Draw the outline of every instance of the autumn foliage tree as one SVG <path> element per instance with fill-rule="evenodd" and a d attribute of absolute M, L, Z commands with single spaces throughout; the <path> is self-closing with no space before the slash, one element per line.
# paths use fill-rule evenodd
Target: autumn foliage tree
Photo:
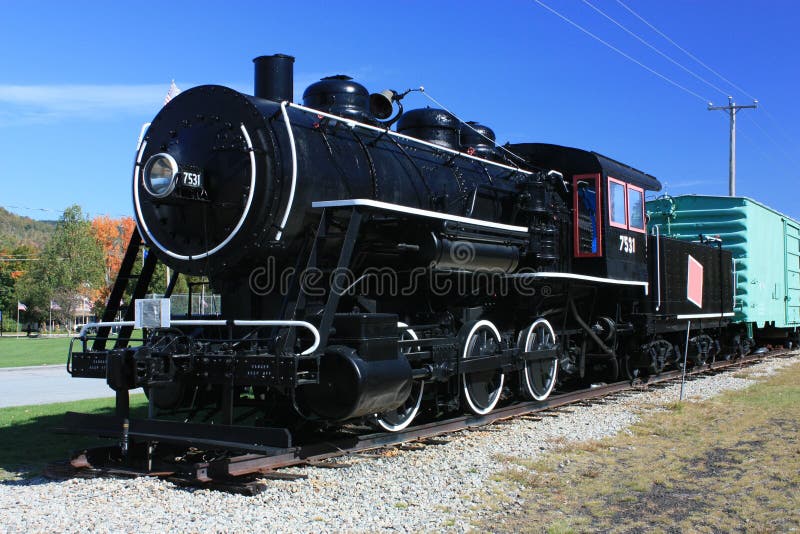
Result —
<path fill-rule="evenodd" d="M 132 234 L 136 229 L 135 221 L 129 217 L 123 217 L 116 219 L 105 216 L 98 216 L 92 220 L 92 228 L 104 249 L 106 258 L 105 269 L 106 288 L 97 298 L 99 308 L 105 305 L 112 286 L 118 274 L 129 242 Z M 167 266 L 160 262 L 156 266 L 147 293 L 165 294 L 169 279 Z M 181 276 L 174 289 L 176 293 L 186 293 L 188 289 L 186 280 Z M 138 274 L 142 264 L 142 254 L 141 249 L 133 268 L 133 275 Z M 126 298 L 130 296 L 126 291 Z"/>
<path fill-rule="evenodd" d="M 123 217 L 116 219 L 104 215 L 95 217 L 91 223 L 92 228 L 105 253 L 105 279 L 106 291 L 101 297 L 107 297 L 108 292 L 120 269 L 121 263 L 124 257 L 125 251 L 135 227 L 135 223 L 131 217 Z"/>

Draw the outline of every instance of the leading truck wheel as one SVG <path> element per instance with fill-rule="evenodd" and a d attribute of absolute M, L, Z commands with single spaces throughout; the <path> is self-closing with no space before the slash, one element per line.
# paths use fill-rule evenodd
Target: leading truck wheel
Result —
<path fill-rule="evenodd" d="M 498 368 L 485 371 L 477 371 L 463 374 L 461 378 L 463 398 L 467 408 L 476 415 L 486 415 L 496 406 L 500 398 L 504 382 L 504 373 Z M 469 323 L 462 329 L 462 333 L 466 332 L 463 339 L 462 359 L 466 360 L 494 355 L 499 353 L 501 337 L 498 330 L 494 324 L 487 320 L 481 320 L 473 323 Z"/>
<path fill-rule="evenodd" d="M 528 397 L 534 400 L 542 401 L 548 398 L 552 391 L 556 382 L 558 367 L 558 358 L 551 359 L 527 360 L 521 373 L 523 386 Z M 539 318 L 534 321 L 528 329 L 523 332 L 524 345 L 518 347 L 525 352 L 552 347 L 556 347 L 556 336 L 550 323 L 545 318 Z"/>
<path fill-rule="evenodd" d="M 415 380 L 408 398 L 402 405 L 395 409 L 375 415 L 374 423 L 382 429 L 388 432 L 397 432 L 402 430 L 409 426 L 419 412 L 423 394 L 424 382 L 421 380 Z M 398 328 L 404 329 L 400 337 L 401 341 L 419 339 L 415 332 L 404 323 L 398 323 Z M 403 352 L 411 352 L 412 348 L 408 348 Z"/>

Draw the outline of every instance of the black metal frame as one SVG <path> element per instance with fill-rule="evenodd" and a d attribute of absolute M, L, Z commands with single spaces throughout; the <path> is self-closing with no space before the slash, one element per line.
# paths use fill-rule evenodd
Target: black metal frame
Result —
<path fill-rule="evenodd" d="M 120 310 L 125 309 L 123 321 L 133 321 L 135 312 L 135 301 L 144 297 L 150 282 L 158 260 L 155 254 L 147 254 L 139 275 L 132 274 L 136 259 L 143 244 L 142 239 L 137 229 L 134 229 L 121 264 L 119 273 L 115 281 L 109 296 L 106 307 L 101 319 L 102 322 L 112 322 Z M 102 325 L 98 330 L 92 346 L 92 351 L 101 351 L 105 350 L 111 327 Z M 114 345 L 114 349 L 127 347 L 133 327 L 126 326 L 121 328 Z M 127 306 L 121 305 L 124 293 L 128 286 L 130 280 L 136 280 L 132 296 Z M 174 287 L 172 280 L 169 287 Z"/>
<path fill-rule="evenodd" d="M 151 419 L 156 414 L 151 395 L 148 420 L 130 420 L 128 389 L 119 388 L 116 392 L 116 417 L 106 417 L 74 414 L 68 417 L 66 425 L 76 432 L 96 433 L 117 437 L 124 445 L 139 440 L 192 444 L 200 443 L 240 450 L 261 451 L 261 447 L 285 447 L 283 439 L 292 442 L 288 429 L 267 429 L 256 427 L 237 427 L 233 425 L 236 387 L 242 385 L 265 386 L 277 385 L 286 386 L 293 392 L 298 384 L 297 374 L 300 360 L 316 360 L 316 369 L 325 351 L 339 304 L 344 293 L 341 289 L 347 279 L 343 270 L 351 266 L 368 207 L 350 206 L 335 209 L 336 218 L 331 210 L 322 210 L 317 231 L 309 241 L 307 267 L 318 267 L 320 253 L 325 241 L 333 237 L 342 239 L 332 281 L 319 319 L 320 343 L 314 354 L 307 356 L 296 355 L 293 350 L 297 337 L 296 328 L 287 328 L 281 344 L 277 346 L 275 356 L 242 356 L 235 359 L 234 365 L 229 365 L 230 355 L 205 355 L 200 364 L 207 383 L 222 385 L 222 398 L 216 412 L 221 415 L 222 425 L 212 425 L 220 430 L 202 432 L 211 426 Z M 558 347 L 547 347 L 523 353 L 516 347 L 504 347 L 496 354 L 464 360 L 460 357 L 455 337 L 440 337 L 406 342 L 411 345 L 426 348 L 409 355 L 412 361 L 430 360 L 434 367 L 444 364 L 441 369 L 416 369 L 415 379 L 442 381 L 464 374 L 496 369 L 506 373 L 521 369 L 529 361 L 558 359 Z M 108 358 L 124 356 L 119 352 L 94 350 L 76 355 L 75 376 L 88 375 L 108 378 Z M 308 300 L 299 280 L 295 278 L 294 292 L 284 297 L 282 320 L 304 320 Z M 486 233 L 485 229 L 444 222 L 441 228 L 447 233 L 473 232 Z M 126 256 L 128 270 L 132 267 L 140 244 L 137 233 Z M 155 265 L 155 255 L 149 255 L 145 273 L 151 275 Z M 333 225 L 343 228 L 343 233 L 330 233 Z M 150 278 L 141 277 L 136 292 L 140 292 L 139 285 Z M 117 287 L 123 283 L 118 279 L 115 292 L 125 291 Z M 96 339 L 93 347 L 105 347 Z M 283 327 L 272 329 L 273 336 Z M 305 383 L 319 381 L 317 376 Z M 229 336 L 233 342 L 232 332 L 229 327 Z"/>

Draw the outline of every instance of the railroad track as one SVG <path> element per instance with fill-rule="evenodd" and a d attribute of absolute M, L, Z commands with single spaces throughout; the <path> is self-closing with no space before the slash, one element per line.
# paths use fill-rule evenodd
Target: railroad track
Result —
<path fill-rule="evenodd" d="M 327 462 L 332 458 L 365 453 L 372 450 L 390 447 L 413 449 L 447 442 L 436 438 L 453 432 L 483 427 L 525 415 L 557 416 L 560 408 L 574 404 L 587 404 L 605 402 L 605 398 L 631 390 L 645 390 L 654 386 L 665 386 L 680 380 L 683 375 L 682 370 L 673 370 L 638 382 L 622 381 L 555 395 L 544 401 L 518 402 L 499 407 L 485 416 L 465 415 L 411 427 L 400 432 L 353 434 L 337 436 L 330 440 L 304 444 L 284 449 L 276 449 L 272 454 L 245 454 L 212 458 L 188 458 L 180 464 L 164 465 L 149 461 L 138 467 L 134 462 L 137 452 L 141 455 L 146 452 L 144 443 L 125 460 L 113 457 L 118 447 L 102 447 L 85 451 L 69 461 L 50 464 L 45 470 L 45 475 L 51 478 L 123 476 L 158 476 L 182 485 L 198 485 L 235 493 L 254 494 L 264 489 L 264 479 L 305 479 L 305 475 L 282 472 L 278 469 L 294 466 L 344 467 L 349 464 Z M 792 351 L 779 349 L 731 360 L 715 362 L 686 370 L 686 377 L 690 380 L 701 375 L 726 370 L 734 370 L 755 364 L 767 358 L 777 358 L 794 355 Z"/>

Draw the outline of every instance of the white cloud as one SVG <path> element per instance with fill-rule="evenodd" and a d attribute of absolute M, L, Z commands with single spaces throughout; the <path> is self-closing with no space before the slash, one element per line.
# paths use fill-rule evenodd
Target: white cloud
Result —
<path fill-rule="evenodd" d="M 170 84 L 140 84 L 136 85 L 0 85 L 0 125 L 35 123 L 49 123 L 67 119 L 102 119 L 121 114 L 139 114 L 152 115 L 160 109 Z"/>
<path fill-rule="evenodd" d="M 157 84 L 79 84 L 23 85 L 0 84 L 0 127 L 30 124 L 46 124 L 75 119 L 88 120 L 104 120 L 122 115 L 133 115 L 149 119 L 160 110 L 169 87 L 169 82 Z M 298 102 L 306 87 L 328 73 L 304 72 L 294 72 L 294 93 Z M 252 82 L 239 83 L 224 84 L 246 94 L 252 94 L 253 89 Z M 364 68 L 351 71 L 357 80 L 366 78 L 369 70 Z M 181 90 L 189 89 L 193 84 L 176 83 Z"/>
<path fill-rule="evenodd" d="M 692 187 L 714 183 L 714 180 L 705 180 L 699 179 L 697 180 L 693 180 L 670 182 L 665 182 L 666 186 L 677 188 L 683 188 Z"/>

